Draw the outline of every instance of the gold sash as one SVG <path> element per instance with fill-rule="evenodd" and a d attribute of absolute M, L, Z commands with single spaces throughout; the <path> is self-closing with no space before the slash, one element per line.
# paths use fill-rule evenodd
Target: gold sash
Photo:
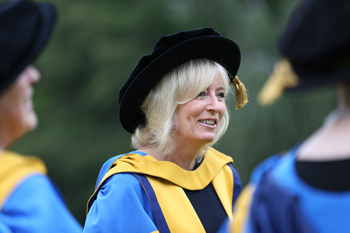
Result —
<path fill-rule="evenodd" d="M 0 212 L 8 197 L 10 196 L 12 192 L 26 176 L 33 174 L 46 174 L 46 168 L 43 162 L 38 158 L 30 156 L 23 156 L 13 152 L 7 151 L 1 151 L 0 154 Z"/>

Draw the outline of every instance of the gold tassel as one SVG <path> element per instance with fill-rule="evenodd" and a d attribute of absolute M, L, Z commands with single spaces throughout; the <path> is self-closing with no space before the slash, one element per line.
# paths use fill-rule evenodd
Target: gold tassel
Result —
<path fill-rule="evenodd" d="M 238 76 L 235 76 L 235 77 L 232 82 L 233 86 L 235 87 L 236 105 L 236 109 L 239 109 L 246 105 L 248 102 L 248 93 L 243 83 L 239 80 Z"/>
<path fill-rule="evenodd" d="M 292 66 L 287 58 L 282 58 L 275 63 L 274 68 L 272 73 L 263 87 L 258 96 L 258 101 L 260 105 L 270 105 L 280 97 L 285 89 L 292 88 L 297 86 L 299 82 L 298 77 L 294 71 Z"/>

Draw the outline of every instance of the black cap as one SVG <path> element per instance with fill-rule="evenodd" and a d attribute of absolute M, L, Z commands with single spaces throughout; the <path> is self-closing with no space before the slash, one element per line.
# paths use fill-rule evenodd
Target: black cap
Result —
<path fill-rule="evenodd" d="M 47 42 L 56 21 L 56 11 L 54 6 L 49 3 L 37 3 L 27 0 L 11 0 L 0 4 L 0 95 L 8 88 L 25 68 L 34 61 L 44 48 Z"/>
<path fill-rule="evenodd" d="M 299 79 L 298 85 L 293 89 L 299 89 L 312 87 L 330 83 L 345 81 L 350 79 L 350 32 L 349 28 L 350 20 L 350 1 L 346 0 L 304 0 L 293 13 L 290 18 L 284 32 L 281 37 L 278 45 L 281 55 L 288 58 L 293 68 Z"/>

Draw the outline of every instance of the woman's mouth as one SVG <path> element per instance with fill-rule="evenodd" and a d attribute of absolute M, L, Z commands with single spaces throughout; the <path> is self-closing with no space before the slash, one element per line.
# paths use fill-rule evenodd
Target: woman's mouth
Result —
<path fill-rule="evenodd" d="M 24 108 L 27 110 L 33 110 L 33 103 L 31 98 L 29 98 L 25 100 L 23 104 L 24 104 Z"/>
<path fill-rule="evenodd" d="M 204 120 L 199 120 L 199 122 L 204 124 L 207 125 L 212 126 L 216 125 L 216 120 L 208 119 Z"/>

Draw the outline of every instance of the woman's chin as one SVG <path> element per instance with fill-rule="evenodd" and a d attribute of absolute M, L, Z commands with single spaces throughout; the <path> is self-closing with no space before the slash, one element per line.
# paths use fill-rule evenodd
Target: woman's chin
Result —
<path fill-rule="evenodd" d="M 36 116 L 35 112 L 30 112 L 32 113 L 28 114 L 25 120 L 25 125 L 24 129 L 25 128 L 27 132 L 33 131 L 37 127 L 38 123 L 37 114 Z"/>
<path fill-rule="evenodd" d="M 213 142 L 215 139 L 215 134 L 212 135 L 210 134 L 206 135 L 203 135 L 201 139 L 202 142 L 206 144 L 209 143 Z"/>

